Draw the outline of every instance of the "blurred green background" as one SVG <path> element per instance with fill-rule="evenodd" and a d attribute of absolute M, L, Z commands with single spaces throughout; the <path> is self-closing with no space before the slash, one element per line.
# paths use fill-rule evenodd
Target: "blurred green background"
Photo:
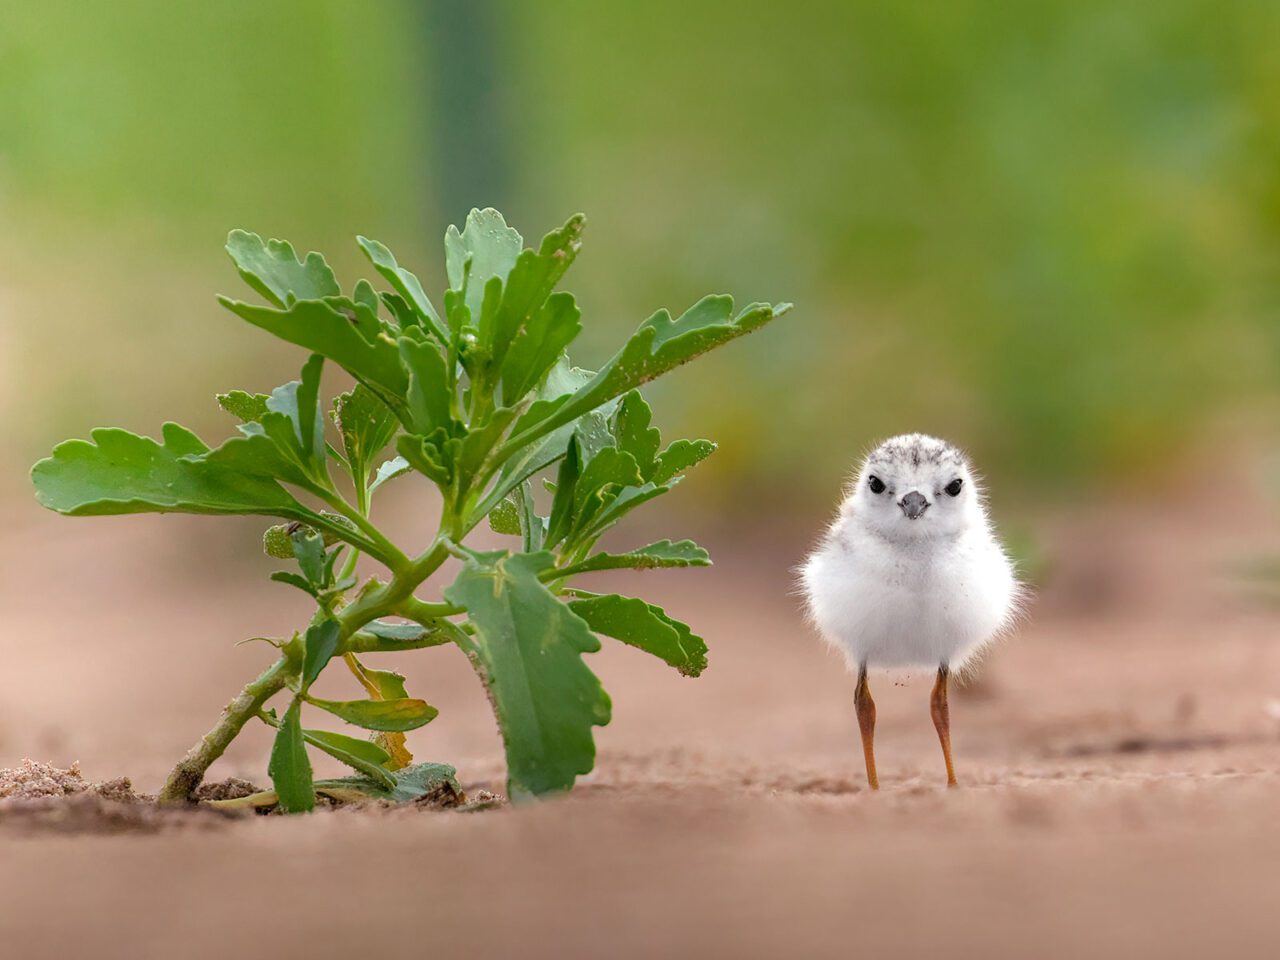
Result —
<path fill-rule="evenodd" d="M 850 3 L 578 2 L 226 2 L 192 5 L 131 0 L 95 5 L 49 0 L 7 8 L 0 31 L 0 400 L 7 440 L 0 488 L 25 496 L 25 468 L 59 439 L 109 422 L 153 433 L 172 417 L 217 438 L 231 429 L 210 398 L 230 386 L 263 389 L 294 376 L 301 357 L 217 309 L 212 295 L 239 286 L 220 244 L 239 225 L 325 253 L 348 284 L 367 271 L 352 238 L 359 232 L 385 241 L 437 297 L 444 284 L 440 237 L 473 206 L 496 205 L 531 240 L 579 209 L 589 216 L 586 249 L 566 283 L 582 303 L 588 333 L 575 360 L 591 366 L 658 305 L 682 308 L 706 291 L 798 304 L 785 322 L 659 384 L 655 396 L 666 434 L 707 435 L 722 442 L 704 503 L 765 492 L 773 503 L 825 501 L 872 439 L 911 428 L 944 434 L 969 447 L 1000 490 L 1058 494 L 1149 483 L 1205 442 L 1234 411 L 1258 410 L 1275 378 L 1280 282 L 1280 5 L 1249 2 Z"/>

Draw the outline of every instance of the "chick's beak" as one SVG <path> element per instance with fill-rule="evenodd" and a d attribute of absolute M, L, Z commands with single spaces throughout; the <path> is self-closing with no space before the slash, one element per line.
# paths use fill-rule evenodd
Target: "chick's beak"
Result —
<path fill-rule="evenodd" d="M 930 504 L 924 496 L 916 490 L 906 494 L 900 502 L 899 505 L 908 519 L 914 520 L 922 516 Z"/>

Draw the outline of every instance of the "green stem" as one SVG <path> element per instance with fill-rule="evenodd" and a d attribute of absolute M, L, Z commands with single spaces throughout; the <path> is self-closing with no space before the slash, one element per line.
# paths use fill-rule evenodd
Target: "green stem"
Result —
<path fill-rule="evenodd" d="M 292 676 L 296 674 L 298 666 L 294 659 L 286 655 L 281 658 L 256 679 L 244 687 L 240 694 L 226 706 L 217 725 L 204 736 L 172 770 L 157 799 L 162 803 L 180 803 L 189 801 L 196 788 L 200 785 L 207 770 L 223 753 L 248 720 L 254 717 L 268 700 L 287 685 Z"/>
<path fill-rule="evenodd" d="M 187 802 L 202 781 L 206 771 L 224 752 L 249 719 L 256 715 L 270 698 L 299 677 L 300 665 L 296 651 L 286 653 L 227 705 L 218 724 L 197 743 L 171 772 L 158 798 L 163 803 Z M 340 625 L 344 652 L 359 653 L 365 647 L 358 630 L 374 619 L 397 612 L 398 607 L 413 598 L 413 591 L 443 564 L 449 555 L 441 537 L 419 557 L 411 561 L 396 549 L 395 553 L 403 559 L 390 582 L 370 591 L 339 611 L 335 617 Z M 443 642 L 437 635 L 430 635 L 421 642 L 405 644 L 404 648 L 436 645 Z M 434 605 L 422 604 L 424 608 L 432 609 Z"/>
<path fill-rule="evenodd" d="M 426 620 L 431 620 L 458 615 L 465 612 L 464 608 L 459 607 L 446 603 L 429 603 L 411 597 L 398 604 L 395 613 L 420 623 Z"/>
<path fill-rule="evenodd" d="M 352 508 L 345 500 L 335 494 L 329 494 L 324 497 L 326 503 L 337 512 L 352 522 L 376 548 L 365 550 L 398 575 L 409 566 L 409 558 L 397 547 L 386 538 L 378 528 L 357 510 Z"/>
<path fill-rule="evenodd" d="M 357 509 L 361 516 L 368 518 L 369 512 L 369 496 L 367 471 L 362 471 L 362 476 L 354 478 L 357 496 Z M 350 554 L 346 560 L 338 576 L 338 580 L 345 580 L 354 574 L 360 553 L 359 549 L 353 546 Z"/>

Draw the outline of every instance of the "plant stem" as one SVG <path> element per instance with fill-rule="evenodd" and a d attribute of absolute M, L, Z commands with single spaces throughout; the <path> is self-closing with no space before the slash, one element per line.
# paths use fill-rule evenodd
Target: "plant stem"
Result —
<path fill-rule="evenodd" d="M 161 803 L 186 803 L 201 782 L 207 769 L 220 757 L 248 720 L 255 716 L 266 702 L 298 676 L 300 669 L 297 653 L 286 653 L 259 677 L 247 685 L 225 708 L 218 724 L 198 742 L 172 770 L 158 798 Z M 411 560 L 387 542 L 403 562 L 393 569 L 393 579 L 339 611 L 336 618 L 341 628 L 344 653 L 358 653 L 363 644 L 356 636 L 359 629 L 378 617 L 396 612 L 399 605 L 413 599 L 413 591 L 443 564 L 450 554 L 439 537 L 423 555 Z M 431 636 L 418 644 L 405 644 L 405 650 L 416 646 L 430 646 L 447 641 Z M 441 605 L 421 604 L 425 611 L 435 612 Z M 376 531 L 364 517 L 361 521 Z M 337 498 L 349 512 L 350 507 Z"/>
<path fill-rule="evenodd" d="M 366 549 L 369 554 L 382 562 L 396 574 L 402 573 L 410 564 L 409 559 L 398 547 L 385 537 L 379 529 L 358 511 L 354 509 L 338 495 L 325 495 L 325 502 L 337 512 L 352 522 L 376 548 L 376 550 Z"/>
<path fill-rule="evenodd" d="M 171 772 L 157 799 L 162 803 L 182 803 L 190 800 L 192 794 L 202 781 L 206 771 L 223 753 L 248 720 L 254 717 L 268 700 L 287 685 L 288 681 L 298 668 L 294 658 L 284 655 L 241 691 L 225 708 L 218 724 L 197 743 Z"/>

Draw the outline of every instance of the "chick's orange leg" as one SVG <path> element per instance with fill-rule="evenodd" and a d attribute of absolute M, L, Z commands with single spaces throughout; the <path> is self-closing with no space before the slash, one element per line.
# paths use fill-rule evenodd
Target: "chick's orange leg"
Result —
<path fill-rule="evenodd" d="M 946 768 L 948 788 L 957 786 L 951 750 L 949 712 L 947 695 L 948 687 L 949 668 L 944 665 L 939 668 L 936 682 L 931 695 L 931 713 L 943 752 Z"/>
<path fill-rule="evenodd" d="M 855 695 L 855 706 L 860 729 L 868 784 L 872 790 L 878 790 L 878 783 L 873 746 L 876 714 L 875 703 L 871 696 L 867 680 L 867 669 L 865 664 L 860 667 Z"/>

